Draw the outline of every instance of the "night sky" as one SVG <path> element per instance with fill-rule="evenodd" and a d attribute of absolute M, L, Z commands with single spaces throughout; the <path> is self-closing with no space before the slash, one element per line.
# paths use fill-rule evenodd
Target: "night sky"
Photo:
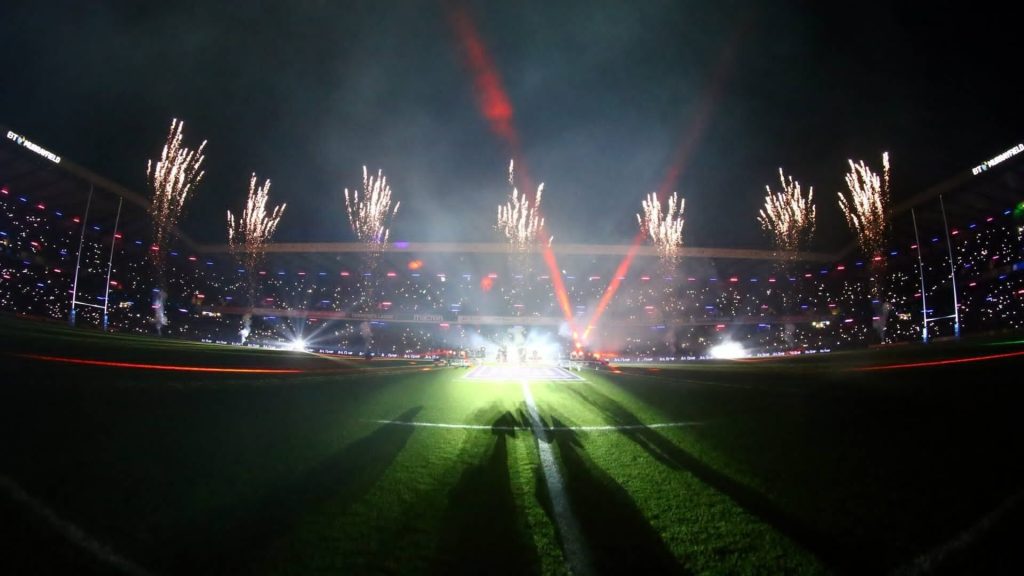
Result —
<path fill-rule="evenodd" d="M 768 244 L 755 219 L 768 183 L 777 189 L 777 167 L 814 188 L 819 217 L 818 249 L 834 249 L 851 239 L 835 203 L 849 157 L 878 166 L 883 149 L 891 152 L 896 201 L 994 156 L 1024 139 L 1017 24 L 1000 8 L 973 3 L 955 13 L 925 3 L 874 9 L 863 3 L 788 2 L 770 8 L 754 2 L 578 2 L 243 2 L 215 6 L 215 2 L 5 2 L 0 11 L 0 122 L 74 162 L 146 194 L 145 161 L 158 155 L 172 116 L 186 121 L 186 140 L 194 146 L 207 138 L 207 176 L 180 225 L 199 242 L 225 242 L 224 210 L 241 210 L 251 172 L 272 180 L 271 203 L 288 202 L 277 241 L 351 241 L 341 190 L 360 186 L 362 166 L 383 168 L 402 207 L 392 227 L 392 240 L 496 241 L 495 208 L 507 196 L 506 171 L 514 155 L 531 179 L 546 183 L 542 210 L 557 242 L 624 243 L 633 239 L 641 200 L 649 191 L 678 191 L 686 200 L 685 244 L 692 246 L 765 248 Z M 489 94 L 465 31 L 471 30 L 493 72 Z M 501 129 L 484 112 L 502 95 L 512 116 Z"/>

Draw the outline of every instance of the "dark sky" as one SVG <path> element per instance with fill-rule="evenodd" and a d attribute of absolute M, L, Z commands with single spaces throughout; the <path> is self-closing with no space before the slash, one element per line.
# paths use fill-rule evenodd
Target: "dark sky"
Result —
<path fill-rule="evenodd" d="M 755 220 L 767 184 L 776 185 L 778 166 L 814 188 L 821 231 L 816 249 L 834 248 L 850 239 L 835 202 L 849 157 L 878 165 L 882 150 L 891 151 L 896 200 L 977 164 L 1024 139 L 1017 26 L 1003 8 L 972 3 L 956 12 L 920 2 L 871 7 L 864 3 L 787 2 L 767 8 L 756 2 L 449 2 L 364 2 L 6 2 L 0 9 L 0 121 L 60 155 L 144 193 L 146 160 L 158 154 L 172 116 L 186 120 L 186 141 L 208 140 L 207 177 L 180 224 L 199 241 L 224 242 L 224 211 L 241 209 L 251 171 L 272 179 L 271 201 L 289 203 L 276 239 L 291 241 L 351 241 L 341 190 L 360 186 L 362 165 L 385 170 L 401 208 L 392 228 L 392 239 L 492 241 L 496 206 L 505 200 L 507 163 L 514 150 L 494 133 L 478 107 L 472 72 L 451 21 L 453 10 L 468 11 L 511 104 L 522 157 L 530 176 L 545 183 L 544 214 L 557 242 L 627 243 L 636 232 L 635 215 L 645 194 L 660 187 L 674 165 L 680 170 L 669 186 L 686 199 L 685 241 L 689 246 L 766 247 Z"/>

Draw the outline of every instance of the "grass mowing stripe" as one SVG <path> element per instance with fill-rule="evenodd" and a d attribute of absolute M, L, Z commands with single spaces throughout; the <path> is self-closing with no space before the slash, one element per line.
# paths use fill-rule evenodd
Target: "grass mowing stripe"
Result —
<path fill-rule="evenodd" d="M 147 576 L 151 573 L 135 563 L 116 553 L 108 547 L 87 534 L 80 528 L 70 522 L 59 517 L 52 509 L 23 490 L 16 482 L 4 475 L 0 475 L 0 487 L 11 500 L 25 507 L 42 519 L 68 541 L 108 565 L 117 569 L 123 573 L 140 576 Z"/>
<path fill-rule="evenodd" d="M 535 402 L 529 387 L 529 382 L 524 379 L 521 383 L 523 394 L 541 461 L 543 473 L 554 515 L 562 541 L 565 557 L 572 573 L 581 575 L 594 573 L 584 546 L 579 525 L 571 509 L 566 495 L 565 484 L 554 457 L 551 446 L 551 440 L 543 425 Z"/>

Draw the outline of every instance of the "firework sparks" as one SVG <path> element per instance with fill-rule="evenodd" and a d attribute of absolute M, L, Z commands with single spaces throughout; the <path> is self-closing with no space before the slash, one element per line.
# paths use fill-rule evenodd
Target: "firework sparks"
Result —
<path fill-rule="evenodd" d="M 153 191 L 153 197 L 149 209 L 153 222 L 153 246 L 149 253 L 156 272 L 158 286 L 154 293 L 154 323 L 158 332 L 162 334 L 162 327 L 168 324 L 164 311 L 164 304 L 166 300 L 164 262 L 167 245 L 171 234 L 183 210 L 185 201 L 205 175 L 201 168 L 204 158 L 205 141 L 194 151 L 182 145 L 184 123 L 173 118 L 170 130 L 159 160 L 154 163 L 151 159 L 147 164 L 147 179 Z"/>
<path fill-rule="evenodd" d="M 506 236 L 512 249 L 519 252 L 524 252 L 530 248 L 544 225 L 544 220 L 540 215 L 539 210 L 543 192 L 544 184 L 538 186 L 535 200 L 531 203 L 526 194 L 520 195 L 514 183 L 514 162 L 510 161 L 508 182 L 512 187 L 512 191 L 508 201 L 503 205 L 498 205 L 497 223 L 496 228 Z M 548 241 L 549 247 L 553 240 L 552 236 Z"/>
<path fill-rule="evenodd" d="M 883 165 L 883 173 L 881 177 L 870 170 L 863 161 L 856 164 L 849 159 L 850 171 L 846 175 L 846 182 L 850 192 L 849 197 L 839 192 L 839 204 L 849 225 L 857 235 L 860 246 L 867 255 L 872 256 L 880 252 L 884 245 L 884 237 L 890 189 L 890 168 L 888 152 L 882 155 Z"/>
<path fill-rule="evenodd" d="M 250 180 L 247 204 L 241 216 L 237 221 L 231 211 L 227 211 L 229 249 L 243 264 L 247 270 L 254 270 L 263 256 L 265 247 L 275 230 L 286 207 L 286 204 L 279 205 L 268 214 L 266 207 L 269 198 L 270 180 L 266 180 L 262 186 L 257 186 L 257 176 L 253 174 Z"/>
<path fill-rule="evenodd" d="M 247 203 L 240 219 L 236 220 L 231 211 L 227 211 L 228 237 L 229 249 L 246 270 L 250 308 L 255 304 L 256 279 L 255 271 L 264 256 L 266 244 L 274 233 L 287 204 L 278 205 L 268 214 L 266 209 L 271 182 L 268 178 L 262 186 L 257 186 L 257 178 L 255 173 L 251 175 Z M 251 313 L 246 313 L 243 317 L 241 334 L 243 344 L 250 331 Z"/>
<path fill-rule="evenodd" d="M 770 234 L 777 249 L 794 252 L 806 247 L 812 238 L 815 228 L 815 208 L 812 203 L 813 195 L 813 187 L 809 188 L 806 198 L 802 194 L 801 185 L 790 176 L 787 180 L 780 167 L 779 172 L 782 191 L 775 194 L 766 186 L 767 194 L 764 207 L 759 213 L 758 221 L 766 232 Z"/>
<path fill-rule="evenodd" d="M 367 167 L 363 166 L 363 195 L 361 199 L 358 191 L 351 192 L 345 188 L 345 197 L 347 212 L 352 229 L 358 239 L 370 246 L 378 249 L 386 245 L 389 233 L 387 226 L 388 220 L 396 214 L 400 205 L 399 201 L 392 208 L 391 190 L 381 170 L 374 176 L 368 176 Z"/>
<path fill-rule="evenodd" d="M 643 233 L 650 237 L 664 263 L 671 265 L 677 263 L 681 253 L 682 243 L 683 217 L 685 200 L 678 197 L 678 193 L 673 193 L 666 205 L 664 212 L 655 192 L 651 192 L 642 203 L 643 213 L 637 215 L 638 222 Z"/>
<path fill-rule="evenodd" d="M 204 158 L 205 141 L 194 151 L 182 145 L 184 123 L 173 118 L 167 140 L 159 160 L 154 163 L 151 159 L 147 164 L 147 177 L 154 194 L 149 210 L 153 219 L 154 231 L 153 241 L 156 248 L 151 251 L 156 263 L 159 267 L 169 237 L 181 214 L 186 200 L 203 178 L 204 174 L 201 168 Z"/>

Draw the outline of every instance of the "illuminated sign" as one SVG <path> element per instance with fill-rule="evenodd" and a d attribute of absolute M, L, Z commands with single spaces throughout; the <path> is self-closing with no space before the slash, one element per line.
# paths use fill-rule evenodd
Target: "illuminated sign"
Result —
<path fill-rule="evenodd" d="M 19 145 L 26 148 L 55 163 L 59 164 L 61 160 L 60 156 L 56 155 L 32 142 L 24 137 L 12 131 L 7 131 L 7 138 L 13 141 Z"/>
<path fill-rule="evenodd" d="M 1024 142 L 1008 150 L 973 168 L 971 173 L 974 175 L 978 175 L 992 167 L 1024 151 Z"/>

